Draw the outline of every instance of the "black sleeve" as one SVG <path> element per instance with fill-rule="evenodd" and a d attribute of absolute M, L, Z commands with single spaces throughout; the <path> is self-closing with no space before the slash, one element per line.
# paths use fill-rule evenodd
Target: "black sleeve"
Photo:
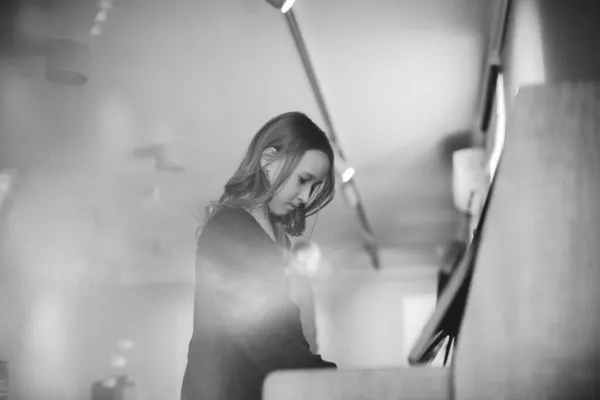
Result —
<path fill-rule="evenodd" d="M 197 282 L 196 289 L 205 291 L 205 296 L 196 295 L 197 299 L 209 297 L 225 330 L 240 350 L 266 374 L 274 370 L 335 367 L 335 364 L 324 361 L 320 356 L 312 354 L 308 343 L 303 335 L 298 308 L 290 302 L 283 272 L 272 265 L 277 259 L 271 254 L 264 254 L 264 239 L 257 235 L 256 227 L 250 225 L 243 219 L 229 218 L 208 223 L 199 238 L 196 259 Z"/>

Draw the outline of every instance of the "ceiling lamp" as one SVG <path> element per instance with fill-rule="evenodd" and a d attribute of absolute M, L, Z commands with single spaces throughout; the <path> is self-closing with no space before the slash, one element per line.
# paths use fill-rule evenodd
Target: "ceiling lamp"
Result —
<path fill-rule="evenodd" d="M 281 10 L 282 13 L 285 13 L 290 10 L 293 5 L 295 1 L 296 0 L 267 0 L 267 2 L 277 9 Z"/>
<path fill-rule="evenodd" d="M 351 167 L 349 167 L 341 174 L 342 180 L 345 183 L 350 181 L 354 175 L 355 174 L 355 170 Z"/>
<path fill-rule="evenodd" d="M 336 156 L 335 169 L 338 174 L 342 179 L 342 183 L 346 183 L 350 181 L 354 176 L 355 172 L 354 168 L 348 166 L 343 158 L 338 154 Z"/>
<path fill-rule="evenodd" d="M 155 144 L 150 144 L 145 146 L 141 146 L 133 150 L 132 154 L 134 158 L 141 159 L 153 159 L 155 163 L 155 167 L 157 171 L 161 171 L 181 173 L 186 172 L 186 167 L 173 159 L 172 154 L 164 143 L 157 143 Z"/>
<path fill-rule="evenodd" d="M 89 49 L 87 45 L 78 41 L 66 39 L 58 39 L 50 41 L 47 57 L 46 72 L 47 80 L 57 83 L 67 85 L 82 85 L 88 81 L 87 72 L 89 61 Z"/>

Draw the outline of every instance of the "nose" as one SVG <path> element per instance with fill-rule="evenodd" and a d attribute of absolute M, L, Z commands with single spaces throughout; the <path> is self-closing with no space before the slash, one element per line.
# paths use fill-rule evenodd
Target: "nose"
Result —
<path fill-rule="evenodd" d="M 299 194 L 298 199 L 301 203 L 306 204 L 308 203 L 310 196 L 311 189 L 308 185 L 304 188 L 303 188 Z"/>

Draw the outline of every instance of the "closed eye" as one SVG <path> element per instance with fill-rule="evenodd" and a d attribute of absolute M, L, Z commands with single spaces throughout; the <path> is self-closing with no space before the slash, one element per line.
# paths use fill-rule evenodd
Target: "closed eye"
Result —
<path fill-rule="evenodd" d="M 312 185 L 311 185 L 309 197 L 312 197 L 316 190 L 322 183 L 322 181 L 315 181 L 315 178 L 311 176 L 311 178 L 306 178 L 299 176 L 298 181 L 301 186 L 303 186 L 313 181 Z"/>
<path fill-rule="evenodd" d="M 320 186 L 323 183 L 321 182 L 317 182 L 313 184 L 310 191 L 310 196 L 312 199 L 312 197 L 316 191 Z"/>

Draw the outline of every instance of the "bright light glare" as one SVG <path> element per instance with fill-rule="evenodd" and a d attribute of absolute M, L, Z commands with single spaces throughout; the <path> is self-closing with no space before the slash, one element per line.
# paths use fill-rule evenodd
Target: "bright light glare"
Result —
<path fill-rule="evenodd" d="M 107 11 L 104 9 L 103 9 L 99 11 L 95 18 L 95 21 L 98 22 L 105 22 L 107 19 Z"/>
<path fill-rule="evenodd" d="M 355 174 L 355 170 L 353 168 L 349 167 L 342 173 L 342 180 L 344 183 L 349 181 L 354 175 Z"/>
<path fill-rule="evenodd" d="M 90 34 L 93 36 L 100 36 L 102 32 L 100 25 L 94 25 L 90 31 Z"/>
<path fill-rule="evenodd" d="M 493 148 L 489 163 L 490 179 L 493 179 L 500 160 L 500 156 L 503 150 L 506 131 L 506 109 L 503 74 L 499 74 L 497 79 L 496 90 L 496 108 L 497 124 Z"/>
<path fill-rule="evenodd" d="M 132 340 L 125 338 L 123 338 L 118 340 L 117 345 L 120 350 L 125 351 L 132 349 L 135 345 L 135 341 L 134 343 Z"/>
<path fill-rule="evenodd" d="M 291 9 L 291 8 L 295 2 L 295 0 L 286 0 L 281 9 L 281 12 L 284 13 L 285 13 Z"/>

